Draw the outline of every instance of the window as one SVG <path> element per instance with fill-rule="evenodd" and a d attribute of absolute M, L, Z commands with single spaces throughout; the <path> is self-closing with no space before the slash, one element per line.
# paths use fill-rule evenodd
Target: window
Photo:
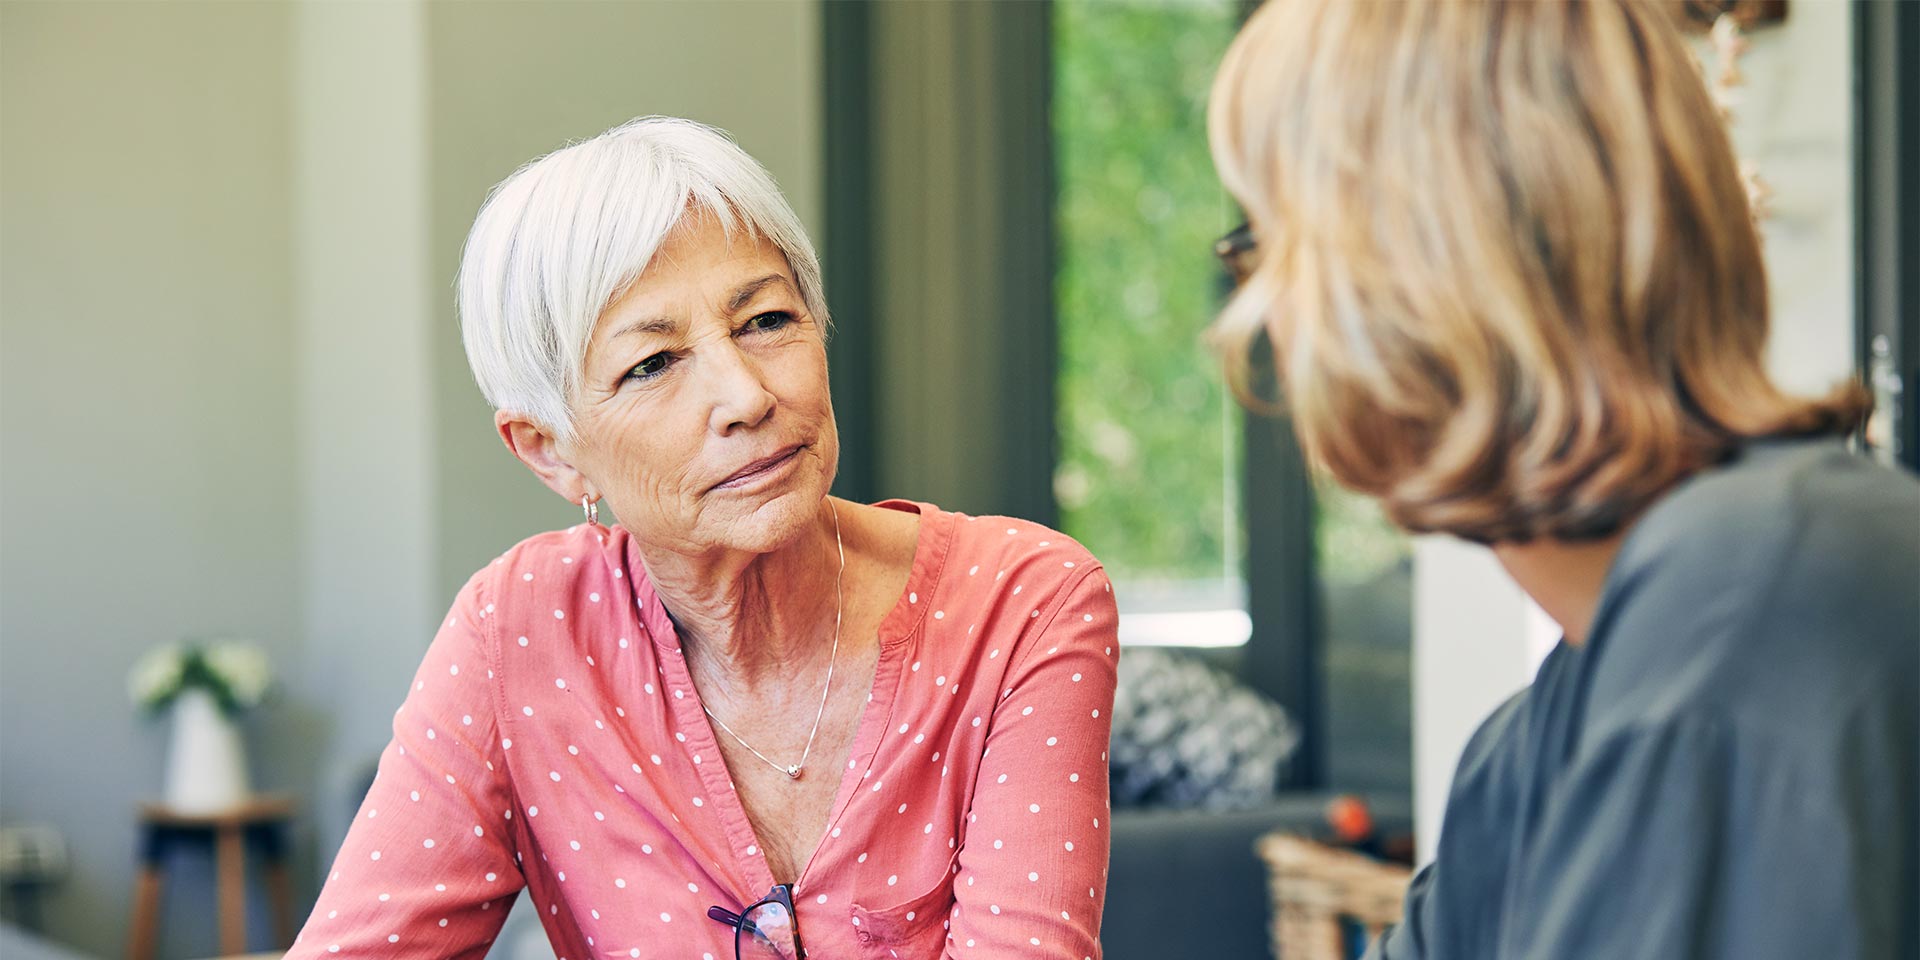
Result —
<path fill-rule="evenodd" d="M 1186 646 L 1236 646 L 1248 640 L 1240 500 L 1241 420 L 1199 335 L 1218 307 L 1220 281 L 1210 242 L 1232 224 L 1233 211 L 1214 174 L 1205 139 L 1205 99 L 1214 69 L 1238 25 L 1238 6 L 1228 0 L 1175 4 L 1064 1 L 1054 4 L 1054 144 L 1057 175 L 1058 456 L 1053 482 L 1063 528 L 1101 557 L 1119 585 L 1122 642 Z"/>
<path fill-rule="evenodd" d="M 1297 778 L 1302 786 L 1406 793 L 1412 780 L 1410 671 L 1411 567 L 1408 541 L 1388 524 L 1371 501 L 1331 488 L 1253 479 L 1263 498 L 1283 486 L 1311 504 L 1294 511 L 1246 510 L 1247 436 L 1263 437 L 1264 423 L 1247 424 L 1199 335 L 1218 309 L 1224 289 L 1210 243 L 1239 219 L 1214 174 L 1205 136 L 1205 102 L 1213 74 L 1244 12 L 1235 0 L 1170 3 L 1059 0 L 1053 6 L 1053 126 L 1058 264 L 1054 287 L 1058 332 L 1056 495 L 1062 528 L 1100 555 L 1116 581 L 1123 644 L 1214 648 L 1211 657 L 1247 673 L 1280 672 L 1286 677 L 1247 677 L 1280 698 L 1305 728 L 1309 742 Z M 1248 611 L 1247 548 L 1251 537 L 1282 541 L 1301 561 L 1280 565 L 1296 583 L 1253 583 L 1313 610 L 1256 632 Z M 1285 655 L 1245 654 L 1250 639 L 1283 642 Z"/>

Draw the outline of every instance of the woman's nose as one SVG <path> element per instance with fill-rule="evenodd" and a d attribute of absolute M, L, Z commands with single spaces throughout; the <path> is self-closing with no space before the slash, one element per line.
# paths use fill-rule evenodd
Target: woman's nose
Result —
<path fill-rule="evenodd" d="M 713 379 L 709 386 L 712 406 L 710 412 L 710 430 L 724 436 L 736 429 L 756 426 L 772 413 L 776 405 L 776 398 L 766 387 L 758 365 L 730 342 L 726 347 L 715 352 L 714 361 L 706 365 L 706 373 Z"/>

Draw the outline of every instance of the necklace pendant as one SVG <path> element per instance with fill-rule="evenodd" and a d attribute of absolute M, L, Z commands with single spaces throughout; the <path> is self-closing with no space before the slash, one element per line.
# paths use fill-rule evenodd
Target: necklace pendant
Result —
<path fill-rule="evenodd" d="M 789 778 L 797 780 L 801 777 L 802 768 L 798 765 L 791 765 L 786 768 L 785 771 Z"/>

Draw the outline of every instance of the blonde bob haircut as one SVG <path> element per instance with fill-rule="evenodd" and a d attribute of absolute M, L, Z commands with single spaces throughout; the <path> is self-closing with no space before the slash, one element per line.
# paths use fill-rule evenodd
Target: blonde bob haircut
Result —
<path fill-rule="evenodd" d="M 1635 2 L 1338 2 L 1269 0 L 1234 40 L 1212 88 L 1209 121 L 1211 148 L 1223 182 L 1248 212 L 1258 247 L 1252 273 L 1213 329 L 1244 398 L 1252 353 L 1270 339 L 1285 406 L 1310 461 L 1346 486 L 1379 498 L 1391 519 L 1411 531 L 1449 533 L 1480 542 L 1605 538 L 1682 477 L 1725 459 L 1752 438 L 1847 432 L 1864 416 L 1868 400 L 1856 383 L 1815 401 L 1785 396 L 1762 368 L 1769 310 L 1760 247 L 1730 143 L 1697 66 L 1664 9 Z"/>
<path fill-rule="evenodd" d="M 824 328 L 830 323 L 816 253 L 798 218 L 766 170 L 720 130 L 680 118 L 650 116 L 637 119 L 527 163 L 495 187 L 483 205 L 467 238 L 458 279 L 458 305 L 466 353 L 478 384 L 492 407 L 524 414 L 565 444 L 574 440 L 572 405 L 582 375 L 587 345 L 600 314 L 637 278 L 672 232 L 688 217 L 712 218 L 732 237 L 742 231 L 773 243 L 787 259 L 807 309 Z"/>

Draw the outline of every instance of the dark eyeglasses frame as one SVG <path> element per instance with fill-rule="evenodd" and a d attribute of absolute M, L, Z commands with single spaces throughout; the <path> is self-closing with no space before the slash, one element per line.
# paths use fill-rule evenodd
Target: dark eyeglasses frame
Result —
<path fill-rule="evenodd" d="M 1217 240 L 1213 246 L 1214 253 L 1219 259 L 1236 286 L 1244 284 L 1256 267 L 1258 260 L 1258 244 L 1249 224 L 1243 223 Z"/>
<path fill-rule="evenodd" d="M 792 898 L 792 884 L 775 884 L 766 897 L 745 906 L 738 914 L 716 905 L 708 908 L 707 914 L 711 919 L 736 928 L 736 960 L 742 960 L 739 955 L 739 933 L 755 933 L 753 923 L 746 918 L 762 905 L 777 904 L 784 908 L 792 922 L 794 951 L 796 957 L 804 956 L 797 913 Z"/>

